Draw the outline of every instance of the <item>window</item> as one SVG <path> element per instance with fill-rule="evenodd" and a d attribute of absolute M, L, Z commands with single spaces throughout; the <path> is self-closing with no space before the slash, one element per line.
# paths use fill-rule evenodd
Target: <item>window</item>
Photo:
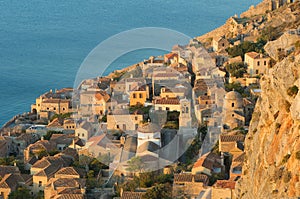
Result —
<path fill-rule="evenodd" d="M 264 65 L 267 65 L 267 61 L 264 61 Z"/>
<path fill-rule="evenodd" d="M 139 98 L 143 98 L 143 94 L 141 92 L 139 95 Z"/>
<path fill-rule="evenodd" d="M 256 70 L 256 74 L 260 73 L 258 72 L 260 71 Z"/>
<path fill-rule="evenodd" d="M 168 107 L 166 107 L 166 110 L 169 111 L 171 109 Z"/>
<path fill-rule="evenodd" d="M 260 66 L 260 61 L 257 61 L 257 65 Z"/>
<path fill-rule="evenodd" d="M 136 94 L 134 92 L 133 97 L 134 98 L 136 98 Z"/>
<path fill-rule="evenodd" d="M 78 138 L 80 135 L 80 133 L 78 133 Z"/>
<path fill-rule="evenodd" d="M 54 107 L 53 110 L 56 110 L 56 107 Z"/>
<path fill-rule="evenodd" d="M 65 109 L 66 108 L 62 108 L 63 112 Z"/>
<path fill-rule="evenodd" d="M 135 118 L 136 122 L 138 119 L 138 117 L 136 115 Z"/>
<path fill-rule="evenodd" d="M 207 104 L 208 104 L 208 101 L 204 102 Z"/>
<path fill-rule="evenodd" d="M 234 107 L 234 103 L 232 103 L 232 107 Z"/>
<path fill-rule="evenodd" d="M 234 117 L 234 114 L 232 114 L 232 117 Z"/>
<path fill-rule="evenodd" d="M 39 181 L 39 185 L 37 186 L 41 187 L 42 185 L 42 181 Z"/>
<path fill-rule="evenodd" d="M 83 138 L 85 136 L 83 132 L 82 135 Z"/>
<path fill-rule="evenodd" d="M 116 125 L 116 128 L 119 129 L 119 125 Z"/>
<path fill-rule="evenodd" d="M 47 110 L 49 110 L 49 107 L 47 107 Z"/>

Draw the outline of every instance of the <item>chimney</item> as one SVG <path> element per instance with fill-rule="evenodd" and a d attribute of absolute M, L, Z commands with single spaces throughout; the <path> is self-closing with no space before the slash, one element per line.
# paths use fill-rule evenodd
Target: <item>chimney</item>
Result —
<path fill-rule="evenodd" d="M 221 154 L 221 165 L 224 166 L 224 155 L 222 151 Z"/>

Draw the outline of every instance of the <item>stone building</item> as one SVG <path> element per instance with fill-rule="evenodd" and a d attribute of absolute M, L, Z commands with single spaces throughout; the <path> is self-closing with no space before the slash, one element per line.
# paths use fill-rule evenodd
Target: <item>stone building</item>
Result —
<path fill-rule="evenodd" d="M 262 54 L 254 52 L 249 52 L 245 54 L 245 63 L 247 66 L 247 72 L 252 76 L 258 75 L 265 74 L 269 66 L 270 58 Z"/>
<path fill-rule="evenodd" d="M 213 50 L 215 51 L 219 51 L 224 50 L 229 47 L 230 44 L 229 43 L 227 39 L 223 36 L 224 37 L 214 38 L 212 41 Z"/>
<path fill-rule="evenodd" d="M 161 135 L 160 130 L 161 130 L 159 126 L 153 123 L 149 122 L 139 127 L 137 131 L 138 139 L 138 147 L 142 145 L 146 142 L 150 141 L 154 143 L 160 147 L 161 145 Z"/>
<path fill-rule="evenodd" d="M 223 109 L 224 113 L 223 124 L 224 129 L 235 129 L 233 128 L 244 126 L 245 122 L 244 111 L 243 99 L 241 95 L 238 92 L 234 91 L 230 91 L 232 92 L 228 92 L 225 96 L 224 106 Z"/>
<path fill-rule="evenodd" d="M 136 87 L 129 91 L 130 95 L 129 99 L 130 101 L 130 106 L 143 105 L 144 105 L 147 100 L 148 98 L 149 100 L 149 86 L 145 85 L 141 86 Z"/>
<path fill-rule="evenodd" d="M 174 174 L 173 193 L 173 197 L 176 198 L 180 198 L 183 196 L 188 196 L 188 198 L 195 199 L 197 198 L 199 194 L 208 184 L 209 180 L 207 176 L 202 174 L 195 174 L 195 175 L 191 173 L 181 173 L 179 174 Z"/>
<path fill-rule="evenodd" d="M 192 126 L 192 120 L 191 111 L 192 113 L 191 105 L 191 101 L 187 99 L 184 99 L 180 100 L 180 108 L 179 123 L 179 127 L 182 128 L 191 128 Z"/>
<path fill-rule="evenodd" d="M 107 130 L 121 130 L 125 132 L 128 131 L 133 131 L 137 130 L 139 126 L 143 120 L 143 114 L 139 114 L 137 113 L 133 114 L 129 114 L 128 111 L 116 110 L 109 114 L 107 116 Z"/>

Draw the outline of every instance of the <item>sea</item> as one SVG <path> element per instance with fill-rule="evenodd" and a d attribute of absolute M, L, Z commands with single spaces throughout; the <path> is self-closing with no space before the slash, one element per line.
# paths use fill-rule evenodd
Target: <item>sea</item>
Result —
<path fill-rule="evenodd" d="M 84 0 L 53 0 L 49 1 L 43 0 L 0 0 L 0 126 L 15 115 L 30 111 L 30 105 L 35 102 L 36 97 L 50 90 L 73 86 L 76 74 L 81 64 L 89 53 L 101 42 L 120 32 L 143 27 L 155 27 L 166 28 L 181 32 L 193 38 L 210 31 L 225 23 L 229 17 L 247 10 L 250 6 L 258 4 L 261 0 L 191 0 L 187 1 L 177 0 Z M 164 51 L 152 49 L 132 51 L 119 58 L 108 67 L 105 72 L 107 74 L 113 70 L 120 69 L 141 61 L 152 55 L 162 55 Z"/>

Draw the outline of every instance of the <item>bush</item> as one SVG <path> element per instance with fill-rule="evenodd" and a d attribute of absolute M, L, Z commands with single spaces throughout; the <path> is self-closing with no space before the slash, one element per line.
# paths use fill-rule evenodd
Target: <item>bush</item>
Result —
<path fill-rule="evenodd" d="M 264 51 L 263 47 L 265 46 L 266 42 L 266 40 L 262 38 L 260 38 L 256 43 L 252 42 L 246 41 L 238 45 L 234 46 L 230 48 L 227 48 L 226 50 L 231 57 L 241 56 L 241 57 L 244 61 L 244 55 L 245 53 L 254 51 L 260 53 L 264 53 Z"/>
<path fill-rule="evenodd" d="M 296 153 L 296 159 L 300 160 L 300 151 L 299 151 L 297 152 Z"/>
<path fill-rule="evenodd" d="M 299 89 L 298 88 L 295 84 L 294 86 L 288 88 L 287 93 L 289 96 L 293 97 L 297 95 Z"/>
<path fill-rule="evenodd" d="M 291 179 L 292 175 L 290 171 L 288 171 L 284 173 L 283 179 L 284 183 L 288 183 Z"/>
<path fill-rule="evenodd" d="M 278 134 L 279 132 L 279 128 L 280 130 L 281 124 L 280 123 L 276 123 L 275 127 L 276 129 L 275 128 L 275 133 Z"/>
<path fill-rule="evenodd" d="M 106 123 L 107 121 L 107 115 L 105 115 L 99 120 L 102 122 Z"/>
<path fill-rule="evenodd" d="M 230 74 L 233 77 L 240 78 L 238 77 L 243 77 L 243 76 L 247 71 L 246 72 L 246 67 L 244 63 L 242 62 L 238 62 L 236 63 L 228 64 L 226 65 L 226 69 Z"/>
<path fill-rule="evenodd" d="M 289 154 L 288 154 L 284 156 L 282 160 L 282 164 L 285 164 L 287 162 L 291 155 Z"/>

